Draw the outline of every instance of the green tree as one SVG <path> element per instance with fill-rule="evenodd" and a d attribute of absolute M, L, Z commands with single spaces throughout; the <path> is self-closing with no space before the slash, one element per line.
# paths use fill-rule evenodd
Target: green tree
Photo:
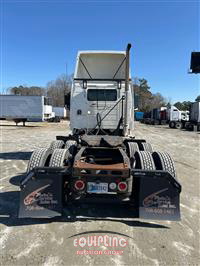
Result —
<path fill-rule="evenodd" d="M 25 96 L 30 96 L 39 95 L 37 96 L 45 95 L 45 89 L 41 87 L 35 86 L 30 86 L 32 87 L 27 86 L 23 85 L 25 86 L 20 85 L 20 86 L 17 87 L 17 86 L 9 88 L 9 90 L 8 90 L 10 94 Z"/>
<path fill-rule="evenodd" d="M 137 107 L 139 111 L 143 111 L 144 112 L 152 110 L 154 108 L 158 108 L 162 106 L 165 106 L 167 102 L 166 100 L 160 93 L 152 94 L 150 90 L 150 87 L 147 80 L 143 78 L 141 79 L 135 78 L 133 83 L 133 87 L 135 98 L 136 100 L 137 98 Z"/>
<path fill-rule="evenodd" d="M 143 78 L 144 79 L 140 79 L 136 78 L 134 79 L 133 88 L 135 96 L 138 100 L 138 110 L 141 111 L 148 111 L 149 107 L 149 100 L 151 99 L 152 95 L 152 93 L 150 91 L 150 86 L 148 84 L 147 80 Z"/>
<path fill-rule="evenodd" d="M 180 110 L 184 109 L 183 108 L 183 106 L 181 102 L 177 102 L 173 105 Z"/>
<path fill-rule="evenodd" d="M 184 111 L 189 111 L 190 109 L 190 105 L 191 107 L 192 102 L 188 101 L 185 101 L 181 102 L 177 102 L 173 105 L 176 106 L 179 110 Z"/>
<path fill-rule="evenodd" d="M 200 95 L 198 95 L 196 99 L 194 100 L 198 102 L 200 101 Z"/>

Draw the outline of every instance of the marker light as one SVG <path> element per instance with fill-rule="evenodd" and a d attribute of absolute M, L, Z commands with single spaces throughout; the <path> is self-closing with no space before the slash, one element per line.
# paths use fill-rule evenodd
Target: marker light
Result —
<path fill-rule="evenodd" d="M 74 185 L 74 186 L 76 189 L 77 190 L 83 190 L 85 187 L 85 183 L 81 180 L 77 180 Z"/>

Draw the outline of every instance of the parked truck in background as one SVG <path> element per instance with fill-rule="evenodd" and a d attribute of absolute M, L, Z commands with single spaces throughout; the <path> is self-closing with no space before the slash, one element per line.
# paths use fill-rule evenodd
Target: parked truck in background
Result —
<path fill-rule="evenodd" d="M 144 112 L 141 112 L 135 111 L 135 121 L 139 121 L 143 120 L 144 114 Z"/>
<path fill-rule="evenodd" d="M 144 116 L 141 122 L 148 124 L 154 125 L 158 125 L 165 124 L 168 122 L 167 111 L 167 107 L 162 107 L 158 108 L 155 108 L 148 112 L 146 112 L 145 111 Z"/>
<path fill-rule="evenodd" d="M 192 103 L 190 109 L 189 121 L 186 123 L 185 128 L 188 130 L 195 130 L 200 131 L 200 102 L 197 101 L 197 102 Z M 189 73 L 195 74 L 199 74 L 200 72 L 200 52 L 192 52 L 191 54 L 190 67 L 190 71 Z"/>
<path fill-rule="evenodd" d="M 189 111 L 181 111 L 177 108 L 174 106 L 172 106 L 168 108 L 166 107 L 154 108 L 153 110 L 144 113 L 144 117 L 141 122 L 148 124 L 155 125 L 169 124 L 169 127 L 172 128 L 184 128 L 187 121 L 189 121 Z"/>
<path fill-rule="evenodd" d="M 200 131 L 200 102 L 195 102 L 191 104 L 189 118 L 189 122 L 188 120 L 185 124 L 185 128 L 188 130 L 191 130 Z"/>
<path fill-rule="evenodd" d="M 55 114 L 52 110 L 52 107 L 49 101 L 50 99 L 46 97 L 42 96 L 31 96 L 11 95 L 0 95 L 0 119 L 3 120 L 12 120 L 17 124 L 21 122 L 25 125 L 25 122 L 37 122 L 48 121 L 48 120 L 53 118 Z"/>
<path fill-rule="evenodd" d="M 168 111 L 169 126 L 170 128 L 174 128 L 178 129 L 185 128 L 185 125 L 188 120 L 189 122 L 189 111 L 181 111 L 177 108 L 175 106 L 171 106 L 168 110 L 167 113 Z"/>

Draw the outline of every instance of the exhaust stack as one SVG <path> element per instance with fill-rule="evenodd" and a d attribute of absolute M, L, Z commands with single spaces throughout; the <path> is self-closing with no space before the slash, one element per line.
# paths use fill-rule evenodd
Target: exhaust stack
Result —
<path fill-rule="evenodd" d="M 123 135 L 126 136 L 128 135 L 128 97 L 129 81 L 129 73 L 130 57 L 130 53 L 131 45 L 129 42 L 126 49 L 126 58 L 125 75 L 125 102 L 124 119 L 124 126 Z"/>

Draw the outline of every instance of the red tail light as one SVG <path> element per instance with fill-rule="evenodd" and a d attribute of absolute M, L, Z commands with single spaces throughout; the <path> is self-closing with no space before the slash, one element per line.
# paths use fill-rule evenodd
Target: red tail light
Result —
<path fill-rule="evenodd" d="M 83 190 L 85 188 L 85 184 L 84 181 L 80 180 L 77 180 L 74 185 L 75 189 L 78 190 Z"/>
<path fill-rule="evenodd" d="M 126 191 L 127 187 L 127 184 L 124 182 L 120 182 L 118 185 L 118 190 L 121 191 Z"/>

